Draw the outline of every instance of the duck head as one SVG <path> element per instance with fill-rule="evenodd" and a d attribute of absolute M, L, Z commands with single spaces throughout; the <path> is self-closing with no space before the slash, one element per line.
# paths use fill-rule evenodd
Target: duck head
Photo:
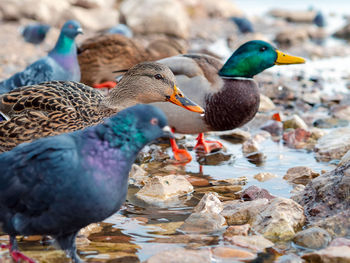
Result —
<path fill-rule="evenodd" d="M 142 103 L 145 104 L 156 102 L 168 101 L 191 111 L 199 113 L 204 113 L 205 110 L 185 96 L 175 83 L 175 77 L 171 70 L 166 66 L 162 64 L 154 62 L 144 62 L 136 65 L 126 72 L 116 87 L 112 89 L 110 95 L 112 100 L 116 101 L 117 99 L 119 105 L 123 104 L 128 107 L 132 104 Z"/>
<path fill-rule="evenodd" d="M 300 64 L 306 62 L 303 58 L 292 56 L 284 53 L 278 50 L 270 44 L 264 41 L 258 40 L 254 40 L 245 43 L 238 48 L 227 61 L 224 65 L 219 72 L 219 75 L 225 77 L 238 77 L 251 78 L 256 75 L 268 68 L 269 68 L 275 65 Z"/>

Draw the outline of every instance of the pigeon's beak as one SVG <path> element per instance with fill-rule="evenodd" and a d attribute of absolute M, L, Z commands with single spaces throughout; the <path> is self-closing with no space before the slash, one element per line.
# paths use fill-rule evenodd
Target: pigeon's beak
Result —
<path fill-rule="evenodd" d="M 162 130 L 163 130 L 163 137 L 171 138 L 175 138 L 173 133 L 172 132 L 170 127 L 169 126 L 165 126 Z"/>
<path fill-rule="evenodd" d="M 77 27 L 77 34 L 84 34 L 83 30 L 80 26 L 78 29 Z"/>
<path fill-rule="evenodd" d="M 174 91 L 172 95 L 168 98 L 167 97 L 167 101 L 171 102 L 188 110 L 191 111 L 199 113 L 204 113 L 204 109 L 195 103 L 190 100 L 189 98 L 185 97 L 181 90 L 174 85 Z"/>

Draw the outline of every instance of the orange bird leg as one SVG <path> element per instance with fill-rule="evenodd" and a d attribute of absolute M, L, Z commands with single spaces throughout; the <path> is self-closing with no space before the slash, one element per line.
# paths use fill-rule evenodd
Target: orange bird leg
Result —
<path fill-rule="evenodd" d="M 6 245 L 1 244 L 0 247 L 0 248 L 4 249 L 8 249 L 10 250 L 10 254 L 14 262 L 22 262 L 32 263 L 36 263 L 35 261 L 18 251 L 17 244 L 15 238 L 10 237 L 10 244 Z"/>
<path fill-rule="evenodd" d="M 202 133 L 200 133 L 197 138 L 197 143 L 194 148 L 195 149 L 200 151 L 204 151 L 205 153 L 209 153 L 216 150 L 222 149 L 223 147 L 222 143 L 218 141 L 210 141 L 204 140 L 204 134 Z"/>
<path fill-rule="evenodd" d="M 107 81 L 99 84 L 95 84 L 94 83 L 93 88 L 99 89 L 106 88 L 111 89 L 109 88 L 114 88 L 117 84 L 116 82 L 112 81 Z"/>
<path fill-rule="evenodd" d="M 177 145 L 176 141 L 174 138 L 170 138 L 170 142 L 172 150 L 173 151 L 175 160 L 176 160 L 183 163 L 187 163 L 191 161 L 192 159 L 192 157 L 189 152 L 185 149 L 179 149 Z M 172 128 L 172 132 L 175 132 L 175 130 L 176 129 Z"/>

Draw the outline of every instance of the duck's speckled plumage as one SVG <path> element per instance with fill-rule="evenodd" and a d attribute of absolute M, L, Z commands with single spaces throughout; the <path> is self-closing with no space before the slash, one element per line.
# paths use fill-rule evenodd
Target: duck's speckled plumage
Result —
<path fill-rule="evenodd" d="M 128 69 L 136 64 L 145 61 L 154 61 L 166 57 L 172 56 L 183 53 L 186 51 L 181 45 L 174 40 L 159 39 L 152 42 L 146 47 L 137 41 L 121 35 L 119 34 L 106 35 L 98 36 L 88 39 L 82 43 L 78 50 L 78 56 L 81 72 L 81 82 L 91 86 L 106 81 L 114 81 L 116 74 L 112 72 L 115 71 Z"/>
<path fill-rule="evenodd" d="M 175 77 L 168 67 L 158 63 L 150 62 L 145 62 L 136 65 L 128 71 L 120 82 L 117 88 L 113 89 L 107 96 L 103 96 L 99 91 L 81 83 L 75 82 L 54 81 L 35 85 L 18 88 L 9 93 L 0 96 L 0 111 L 3 117 L 8 120 L 0 122 L 0 152 L 10 150 L 18 144 L 42 137 L 50 136 L 77 130 L 100 123 L 103 119 L 123 109 L 134 105 L 140 103 L 162 102 L 169 101 L 173 102 L 171 98 L 174 93 L 183 95 L 180 90 L 175 89 Z M 158 74 L 163 75 L 163 79 L 156 79 L 154 76 Z"/>

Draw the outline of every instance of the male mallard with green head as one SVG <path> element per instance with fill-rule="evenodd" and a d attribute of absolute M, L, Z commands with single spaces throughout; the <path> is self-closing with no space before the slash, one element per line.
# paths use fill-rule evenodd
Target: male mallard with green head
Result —
<path fill-rule="evenodd" d="M 260 101 L 259 91 L 257 83 L 253 77 L 266 69 L 276 65 L 298 64 L 306 61 L 302 58 L 288 55 L 278 50 L 268 43 L 260 40 L 255 40 L 247 42 L 239 47 L 226 62 L 223 66 L 219 60 L 211 56 L 200 54 L 193 54 L 181 55 L 159 60 L 158 62 L 165 64 L 174 72 L 178 84 L 187 96 L 205 109 L 205 114 L 201 116 L 172 106 L 172 105 L 155 104 L 164 111 L 168 117 L 169 123 L 177 133 L 191 134 L 200 133 L 197 139 L 198 141 L 196 148 L 202 148 L 207 153 L 216 148 L 221 148 L 222 144 L 219 142 L 205 141 L 203 134 L 205 132 L 230 130 L 242 126 L 248 122 L 254 117 L 258 110 Z M 172 141 L 173 150 L 177 159 L 182 159 L 176 153 L 177 147 L 174 141 Z"/>

